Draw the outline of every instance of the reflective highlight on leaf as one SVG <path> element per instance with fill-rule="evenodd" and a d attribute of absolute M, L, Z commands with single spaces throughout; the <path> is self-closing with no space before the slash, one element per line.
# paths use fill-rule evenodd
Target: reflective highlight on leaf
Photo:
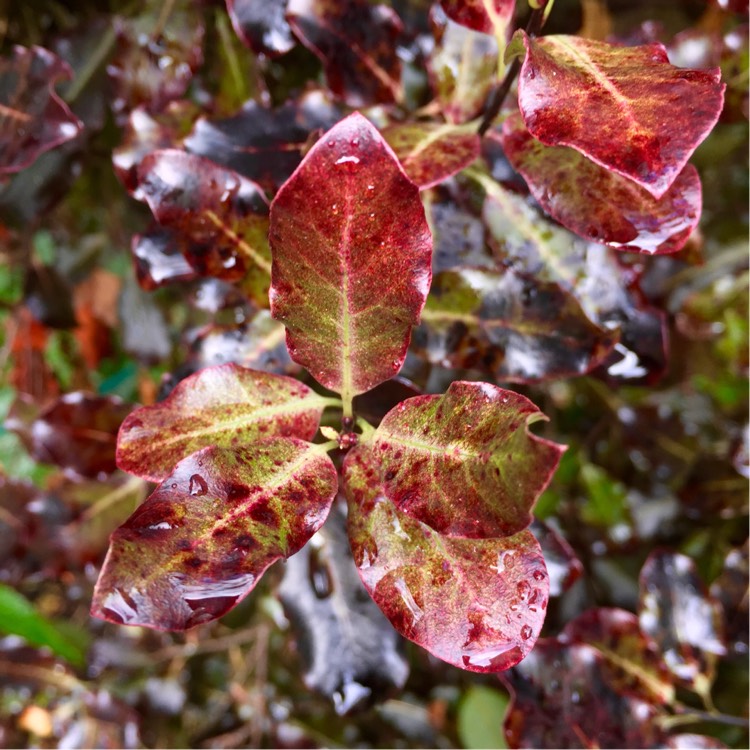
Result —
<path fill-rule="evenodd" d="M 602 166 L 636 182 L 657 198 L 663 196 L 682 170 L 693 151 L 712 129 L 722 109 L 724 86 L 720 81 L 720 69 L 704 71 L 677 68 L 669 64 L 665 48 L 659 43 L 627 48 L 578 37 L 554 35 L 533 39 L 519 30 L 508 52 L 525 53 L 518 85 L 520 110 L 531 135 L 547 145 L 571 146 Z"/>
<path fill-rule="evenodd" d="M 531 521 L 531 508 L 554 474 L 565 447 L 535 436 L 528 431 L 528 425 L 545 417 L 526 397 L 490 384 L 455 381 L 445 394 L 420 396 L 402 402 L 384 417 L 373 438 L 373 450 L 382 469 L 382 492 L 400 510 L 443 534 L 483 539 L 513 534 L 526 528 Z"/>
<path fill-rule="evenodd" d="M 269 565 L 298 551 L 324 522 L 337 489 L 337 473 L 330 459 L 320 448 L 293 438 L 269 438 L 236 450 L 208 447 L 184 459 L 135 513 L 112 535 L 110 548 L 94 593 L 92 615 L 117 623 L 146 626 L 164 630 L 183 630 L 220 617 L 250 592 Z"/>
<path fill-rule="evenodd" d="M 309 440 L 315 435 L 326 400 L 295 379 L 279 375 L 246 369 L 233 363 L 205 369 L 181 381 L 163 402 L 138 409 L 127 417 L 120 428 L 117 449 L 117 462 L 121 469 L 153 481 L 161 481 L 178 461 L 204 447 L 212 445 L 226 448 L 240 446 L 258 438 L 277 436 L 286 436 Z"/>
<path fill-rule="evenodd" d="M 403 363 L 412 325 L 417 322 L 430 284 L 431 239 L 417 187 L 406 177 L 391 150 L 375 128 L 357 112 L 339 123 L 318 141 L 274 199 L 271 209 L 270 243 L 273 249 L 271 304 L 272 315 L 286 324 L 288 348 L 293 359 L 307 368 L 320 383 L 350 399 L 395 375 Z"/>
<path fill-rule="evenodd" d="M 365 587 L 386 616 L 400 633 L 448 663 L 473 672 L 496 672 L 509 668 L 525 657 L 534 645 L 543 623 L 548 600 L 548 577 L 539 545 L 529 531 L 499 539 L 474 540 L 446 537 L 398 510 L 384 495 L 377 454 L 362 446 L 348 453 L 343 469 L 344 482 L 349 506 L 349 534 L 355 561 Z"/>
<path fill-rule="evenodd" d="M 233 27 L 242 41 L 255 52 L 271 56 L 283 54 L 291 49 L 295 43 L 291 30 L 285 18 L 286 0 L 227 0 L 226 5 Z"/>

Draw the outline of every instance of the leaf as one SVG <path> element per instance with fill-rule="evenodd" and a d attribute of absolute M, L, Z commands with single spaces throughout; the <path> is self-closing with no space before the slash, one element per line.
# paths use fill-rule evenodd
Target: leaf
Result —
<path fill-rule="evenodd" d="M 531 508 L 552 477 L 565 447 L 530 434 L 529 425 L 546 418 L 529 400 L 518 394 L 489 384 L 454 381 L 444 395 L 417 396 L 402 402 L 385 416 L 372 438 L 372 448 L 381 471 L 382 491 L 397 509 L 445 535 L 483 539 L 514 534 L 526 528 L 531 522 Z"/>
<path fill-rule="evenodd" d="M 304 679 L 306 687 L 320 692 L 332 699 L 337 714 L 344 715 L 371 703 L 390 690 L 403 688 L 410 668 L 403 654 L 402 641 L 364 589 L 354 565 L 346 531 L 346 516 L 343 506 L 335 505 L 325 525 L 311 541 L 287 562 L 279 594 L 286 613 L 295 629 L 305 669 Z"/>
<path fill-rule="evenodd" d="M 178 461 L 200 449 L 211 445 L 223 448 L 239 447 L 259 438 L 274 436 L 294 437 L 309 441 L 315 435 L 323 409 L 329 400 L 320 396 L 298 381 L 284 376 L 247 369 L 234 364 L 226 364 L 202 370 L 182 380 L 163 402 L 135 410 L 124 420 L 118 436 L 117 461 L 121 469 L 153 481 L 162 481 Z"/>
<path fill-rule="evenodd" d="M 275 56 L 283 54 L 291 50 L 295 43 L 290 27 L 285 18 L 287 0 L 226 0 L 227 10 L 236 32 L 240 39 L 257 54 Z"/>
<path fill-rule="evenodd" d="M 136 277 L 141 288 L 150 291 L 172 283 L 196 280 L 198 275 L 184 255 L 184 246 L 175 230 L 163 227 L 154 223 L 142 234 L 135 234 L 132 238 L 131 247 Z"/>
<path fill-rule="evenodd" d="M 320 447 L 289 437 L 261 439 L 251 445 L 230 450 L 211 446 L 184 458 L 139 509 L 112 535 L 110 548 L 94 592 L 92 614 L 115 623 L 142 625 L 163 630 L 183 630 L 221 617 L 250 592 L 269 565 L 298 551 L 324 522 L 337 490 L 337 473 L 329 457 Z"/>
<path fill-rule="evenodd" d="M 32 604 L 22 595 L 4 584 L 0 583 L 0 630 L 6 634 L 18 635 L 24 638 L 27 642 L 37 646 L 46 646 L 54 653 L 75 665 L 82 666 L 85 661 L 85 654 L 77 642 L 67 637 L 63 631 L 57 628 L 55 624 L 40 614 Z"/>
<path fill-rule="evenodd" d="M 510 162 L 524 177 L 533 195 L 548 214 L 581 237 L 606 244 L 621 250 L 655 254 L 674 253 L 682 248 L 697 225 L 701 210 L 701 186 L 697 171 L 688 163 L 659 200 L 634 182 L 591 161 L 574 149 L 560 146 L 549 147 L 534 139 L 526 129 L 520 116 L 516 114 L 507 119 L 503 126 L 503 146 Z"/>
<path fill-rule="evenodd" d="M 392 125 L 382 131 L 382 135 L 394 151 L 408 177 L 422 189 L 429 188 L 440 183 L 470 164 L 479 157 L 481 140 L 474 125 L 458 126 L 433 122 L 419 123 L 403 123 Z"/>
<path fill-rule="evenodd" d="M 725 557 L 722 571 L 717 579 L 711 585 L 710 592 L 712 597 L 722 605 L 727 640 L 735 654 L 747 654 L 748 630 L 746 626 L 748 619 L 748 545 L 747 540 L 743 547 L 731 549 Z"/>
<path fill-rule="evenodd" d="M 265 196 L 259 186 L 234 172 L 214 164 L 209 160 L 174 149 L 152 152 L 142 160 L 138 170 L 138 185 L 133 197 L 146 201 L 160 225 L 173 230 L 184 246 L 183 253 L 196 272 L 235 282 L 241 282 L 243 290 L 262 307 L 267 305 L 271 268 L 270 253 L 267 242 L 268 222 L 268 208 Z"/>
<path fill-rule="evenodd" d="M 375 103 L 389 103 L 399 101 L 402 96 L 400 60 L 395 50 L 403 27 L 399 18 L 392 9 L 382 4 L 372 5 L 365 0 L 289 0 L 286 17 L 295 34 L 323 63 L 328 86 L 333 93 L 342 98 L 352 107 L 360 107 Z"/>
<path fill-rule="evenodd" d="M 322 385 L 342 394 L 345 402 L 395 375 L 403 364 L 412 326 L 417 322 L 430 285 L 431 239 L 417 188 L 404 174 L 395 156 L 375 128 L 356 112 L 332 128 L 315 145 L 272 202 L 270 240 L 274 258 L 271 295 L 271 314 L 287 326 L 287 342 L 292 359 L 307 368 Z"/>
<path fill-rule="evenodd" d="M 665 48 L 658 43 L 628 48 L 578 37 L 554 35 L 533 39 L 520 30 L 507 50 L 511 53 L 525 54 L 518 82 L 519 104 L 525 124 L 533 136 L 547 146 L 570 146 L 598 164 L 637 183 L 658 199 L 664 195 L 682 170 L 692 153 L 714 127 L 722 108 L 725 85 L 720 83 L 720 69 L 706 71 L 682 69 L 669 64 Z"/>
<path fill-rule="evenodd" d="M 19 171 L 29 166 L 43 153 L 76 137 L 84 126 L 56 93 L 54 87 L 58 81 L 72 78 L 72 72 L 67 64 L 51 52 L 39 46 L 27 48 L 15 45 L 11 57 L 0 59 L 0 178 Z"/>
<path fill-rule="evenodd" d="M 708 595 L 691 559 L 685 555 L 657 550 L 651 554 L 642 568 L 639 581 L 640 590 L 639 619 L 641 629 L 656 642 L 670 671 L 679 679 L 692 686 L 700 695 L 709 690 L 714 676 L 716 657 L 726 655 L 726 648 L 721 631 L 721 612 L 719 604 Z"/>
<path fill-rule="evenodd" d="M 343 468 L 344 485 L 348 501 L 349 536 L 356 565 L 365 587 L 398 632 L 448 663 L 470 671 L 485 673 L 507 669 L 525 657 L 533 646 L 543 624 L 548 598 L 548 577 L 539 545 L 528 530 L 505 538 L 479 540 L 446 537 L 400 511 L 386 498 L 380 478 L 379 455 L 364 445 L 348 452 Z"/>
<path fill-rule="evenodd" d="M 515 0 L 440 0 L 441 5 L 447 16 L 457 23 L 479 32 L 488 33 L 494 33 L 498 36 L 503 35 L 512 20 L 515 8 Z"/>
<path fill-rule="evenodd" d="M 509 696 L 500 691 L 481 685 L 470 685 L 463 696 L 459 704 L 457 718 L 457 731 L 462 746 L 468 750 L 480 750 L 484 748 L 507 748 L 503 728 L 503 720 L 509 704 Z"/>
<path fill-rule="evenodd" d="M 530 528 L 541 547 L 549 575 L 550 597 L 559 597 L 565 592 L 580 578 L 584 571 L 583 565 L 566 539 L 551 526 L 535 517 Z M 538 506 L 535 513 L 539 513 Z"/>

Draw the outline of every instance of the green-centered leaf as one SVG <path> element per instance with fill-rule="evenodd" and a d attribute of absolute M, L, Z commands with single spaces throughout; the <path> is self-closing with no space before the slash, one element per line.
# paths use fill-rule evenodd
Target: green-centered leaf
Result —
<path fill-rule="evenodd" d="M 431 122 L 394 124 L 383 130 L 382 135 L 393 149 L 407 175 L 423 190 L 438 184 L 470 164 L 479 156 L 481 140 L 476 130 L 476 126 L 471 124 L 461 126 Z"/>
<path fill-rule="evenodd" d="M 298 551 L 325 521 L 337 489 L 337 472 L 323 448 L 292 438 L 266 438 L 237 450 L 208 447 L 182 460 L 140 508 L 112 535 L 110 548 L 94 593 L 92 615 L 118 623 L 146 626 L 164 630 L 182 630 L 220 617 L 250 592 L 269 565 Z"/>
<path fill-rule="evenodd" d="M 71 663 L 79 666 L 84 663 L 84 653 L 77 639 L 72 639 L 52 622 L 41 615 L 26 597 L 4 584 L 0 584 L 0 633 L 19 635 L 34 646 L 45 646 Z"/>
<path fill-rule="evenodd" d="M 164 149 L 152 153 L 143 158 L 138 168 L 138 183 L 134 196 L 147 202 L 158 222 L 175 232 L 175 241 L 190 264 L 198 273 L 241 284 L 243 290 L 260 306 L 267 307 L 271 267 L 270 251 L 268 245 L 268 205 L 262 189 L 255 183 L 232 170 L 220 166 L 206 158 L 175 149 Z"/>
<path fill-rule="evenodd" d="M 504 718 L 508 708 L 510 699 L 506 692 L 481 685 L 470 685 L 463 696 L 458 706 L 457 729 L 462 746 L 468 750 L 481 750 L 485 748 L 507 748 L 503 728 Z"/>
<path fill-rule="evenodd" d="M 678 174 L 669 189 L 658 199 L 634 182 L 589 160 L 577 150 L 562 146 L 546 146 L 532 137 L 524 125 L 521 116 L 516 114 L 506 120 L 503 127 L 503 146 L 509 161 L 524 177 L 532 193 L 546 212 L 569 229 L 585 239 L 597 241 L 622 250 L 658 254 L 676 252 L 684 246 L 698 222 L 701 210 L 701 186 L 697 171 L 689 164 Z"/>
<path fill-rule="evenodd" d="M 271 207 L 270 239 L 273 252 L 271 303 L 272 314 L 287 326 L 287 344 L 292 358 L 307 368 L 321 384 L 342 394 L 346 406 L 353 396 L 368 390 L 396 374 L 404 361 L 411 328 L 418 320 L 430 283 L 431 239 L 417 187 L 407 178 L 393 153 L 376 129 L 362 116 L 354 112 L 321 137 L 277 195 Z"/>
<path fill-rule="evenodd" d="M 714 126 L 722 109 L 724 86 L 720 81 L 720 69 L 704 70 L 681 69 L 669 64 L 665 48 L 658 43 L 634 47 L 624 47 L 574 36 L 552 35 L 534 39 L 519 30 L 507 51 L 524 57 L 518 84 L 519 105 L 526 125 L 533 136 L 546 145 L 570 146 L 602 166 L 636 182 L 657 198 L 665 194 L 682 170 L 691 154 Z"/>
<path fill-rule="evenodd" d="M 545 418 L 533 403 L 519 394 L 485 383 L 455 381 L 445 394 L 419 396 L 405 400 L 386 415 L 375 432 L 372 445 L 382 472 L 382 492 L 398 509 L 446 535 L 482 538 L 504 536 L 521 531 L 531 523 L 531 508 L 554 474 L 565 447 L 530 434 L 528 426 Z"/>
<path fill-rule="evenodd" d="M 181 381 L 163 402 L 135 410 L 124 420 L 118 436 L 117 461 L 121 469 L 153 481 L 160 481 L 170 473 L 177 462 L 199 449 L 213 445 L 221 447 L 239 447 L 259 438 L 273 436 L 288 436 L 308 440 L 315 435 L 323 409 L 331 400 L 318 395 L 305 385 L 292 378 L 248 369 L 230 363 L 204 369 Z"/>
<path fill-rule="evenodd" d="M 533 647 L 543 623 L 548 600 L 549 581 L 540 547 L 528 530 L 509 537 L 482 540 L 447 537 L 401 512 L 385 496 L 380 476 L 379 455 L 367 446 L 361 446 L 348 453 L 343 469 L 344 482 L 349 508 L 348 518 L 350 542 L 361 579 L 371 596 L 398 631 L 439 658 L 461 668 L 477 672 L 498 672 L 517 664 Z"/>

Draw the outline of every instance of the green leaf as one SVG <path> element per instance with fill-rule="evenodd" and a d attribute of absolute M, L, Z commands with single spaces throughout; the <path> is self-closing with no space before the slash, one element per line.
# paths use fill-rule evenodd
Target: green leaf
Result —
<path fill-rule="evenodd" d="M 468 688 L 459 704 L 457 719 L 457 729 L 459 738 L 462 745 L 467 750 L 480 750 L 484 748 L 507 748 L 503 727 L 506 713 L 510 700 L 506 692 L 480 685 L 473 685 Z"/>

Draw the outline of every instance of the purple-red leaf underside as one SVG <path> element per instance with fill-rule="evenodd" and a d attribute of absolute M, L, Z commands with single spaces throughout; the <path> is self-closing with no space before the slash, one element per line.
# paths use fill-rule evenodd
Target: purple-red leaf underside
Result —
<path fill-rule="evenodd" d="M 323 409 L 328 401 L 294 378 L 244 368 L 234 364 L 226 364 L 202 370 L 182 380 L 163 402 L 137 409 L 124 420 L 118 436 L 117 461 L 121 469 L 153 481 L 159 481 L 169 474 L 178 461 L 200 449 L 213 445 L 226 448 L 238 448 L 260 438 L 275 436 L 286 436 L 309 440 L 315 436 Z"/>
<path fill-rule="evenodd" d="M 669 64 L 665 48 L 658 43 L 634 47 L 623 47 L 573 36 L 554 35 L 533 39 L 520 30 L 509 50 L 524 56 L 518 87 L 519 104 L 525 123 L 532 135 L 548 146 L 571 146 L 602 166 L 636 182 L 658 199 L 665 194 L 682 170 L 690 156 L 714 126 L 722 109 L 724 86 L 720 81 L 720 69 L 704 70 L 681 69 Z"/>
<path fill-rule="evenodd" d="M 386 415 L 375 432 L 372 449 L 381 468 L 382 492 L 398 509 L 445 535 L 483 539 L 514 534 L 526 528 L 531 521 L 531 508 L 552 477 L 565 447 L 532 435 L 528 429 L 530 424 L 545 417 L 525 396 L 485 383 L 455 381 L 444 395 L 427 395 L 406 399 Z"/>
<path fill-rule="evenodd" d="M 288 437 L 264 439 L 236 450 L 208 447 L 182 460 L 156 490 L 111 537 L 111 545 L 94 593 L 92 615 L 117 623 L 146 626 L 163 630 L 183 630 L 222 616 L 250 592 L 269 565 L 298 551 L 323 524 L 337 490 L 337 473 L 332 461 L 320 447 Z"/>
<path fill-rule="evenodd" d="M 440 4 L 448 17 L 457 23 L 476 31 L 491 34 L 498 29 L 504 32 L 513 17 L 515 6 L 515 0 L 440 0 Z"/>
<path fill-rule="evenodd" d="M 543 624 L 548 600 L 549 581 L 540 547 L 529 530 L 501 539 L 474 540 L 446 537 L 398 510 L 384 495 L 380 478 L 379 457 L 365 445 L 348 453 L 343 469 L 344 483 L 349 505 L 348 521 L 350 541 L 360 576 L 368 592 L 398 631 L 439 658 L 455 666 L 475 672 L 496 672 L 509 668 L 525 657 L 534 645 Z"/>
<path fill-rule="evenodd" d="M 674 253 L 684 246 L 699 220 L 701 211 L 701 183 L 696 169 L 690 163 L 685 166 L 665 193 L 658 199 L 637 183 L 590 160 L 577 150 L 563 146 L 546 146 L 532 136 L 526 128 L 520 115 L 516 114 L 507 119 L 503 126 L 503 147 L 512 166 L 523 175 L 531 192 L 546 212 L 567 228 L 586 239 L 603 243 L 620 250 L 657 254 Z"/>
<path fill-rule="evenodd" d="M 377 130 L 362 116 L 355 112 L 322 136 L 277 195 L 271 207 L 270 243 L 273 250 L 271 313 L 287 326 L 287 342 L 292 359 L 306 367 L 320 383 L 348 398 L 368 390 L 396 374 L 404 361 L 412 326 L 418 322 L 431 281 L 431 239 L 417 187 L 407 178 L 394 154 Z"/>

